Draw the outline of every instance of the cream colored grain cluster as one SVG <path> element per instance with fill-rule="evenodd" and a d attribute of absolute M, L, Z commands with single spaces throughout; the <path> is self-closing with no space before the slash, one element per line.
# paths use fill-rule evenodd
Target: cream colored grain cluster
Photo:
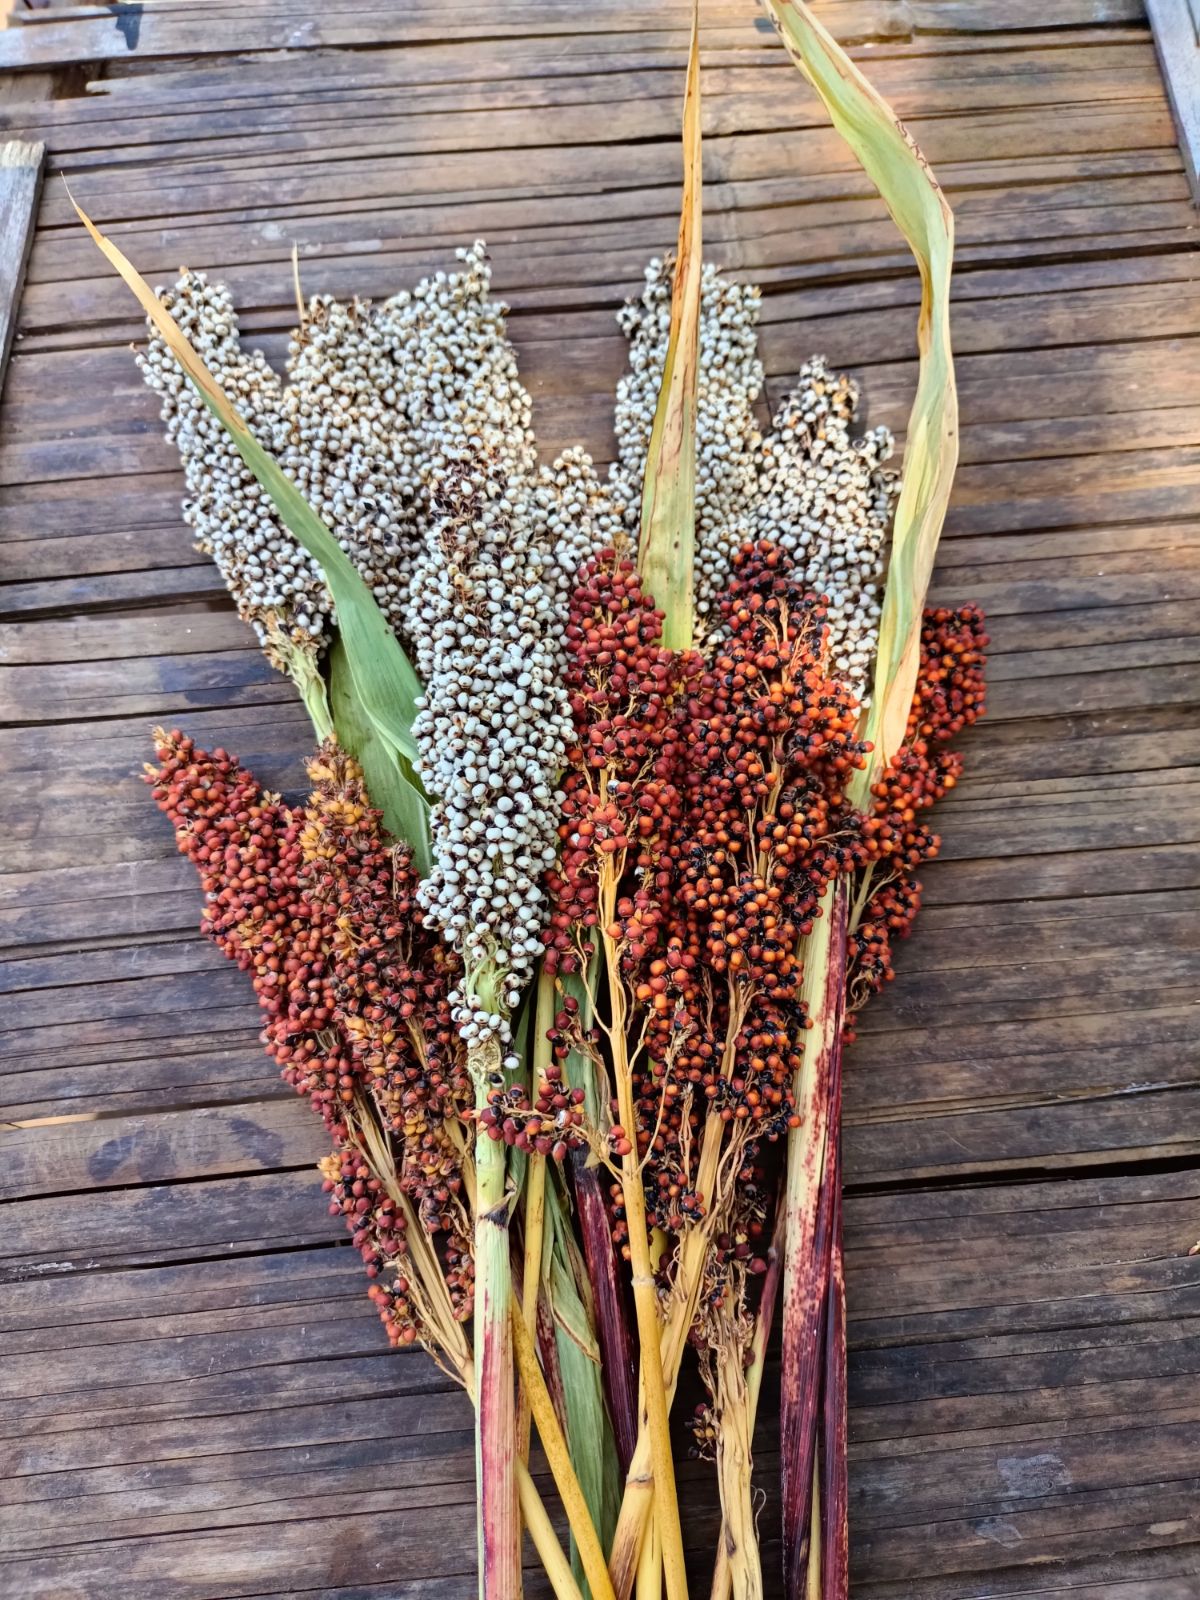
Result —
<path fill-rule="evenodd" d="M 697 389 L 695 601 L 699 616 L 707 615 L 726 586 L 733 554 L 750 537 L 748 517 L 755 490 L 757 456 L 761 441 L 754 407 L 763 385 L 763 369 L 757 353 L 758 289 L 722 277 L 710 263 L 703 266 Z M 624 306 L 617 318 L 630 343 L 628 373 L 619 381 L 614 417 L 619 455 L 610 475 L 615 497 L 622 504 L 629 533 L 636 536 L 640 512 L 642 477 L 667 350 L 671 301 L 671 264 L 655 258 L 646 268 L 644 294 Z"/>
<path fill-rule="evenodd" d="M 160 396 L 167 437 L 179 450 L 187 488 L 182 514 L 196 536 L 197 548 L 213 557 L 242 618 L 253 626 L 269 660 L 281 671 L 289 670 L 290 658 L 297 652 L 315 661 L 329 640 L 332 606 L 320 569 L 279 522 L 266 491 L 262 490 L 218 421 L 209 411 L 153 329 L 148 348 L 138 359 L 147 384 Z M 247 353 L 240 346 L 238 321 L 229 290 L 197 273 L 185 273 L 174 288 L 159 295 L 262 445 L 277 451 L 283 432 L 283 384 L 259 352 Z"/>
<path fill-rule="evenodd" d="M 852 436 L 859 391 L 848 378 L 831 373 L 823 357 L 811 358 L 776 413 L 771 434 L 763 438 L 755 410 L 763 385 L 763 369 L 757 353 L 758 290 L 733 283 L 707 264 L 703 270 L 697 408 L 696 546 L 696 608 L 701 619 L 711 612 L 726 584 L 733 554 L 748 539 L 773 541 L 792 553 L 807 582 L 829 599 L 830 663 L 865 704 L 878 634 L 884 552 L 898 485 L 883 466 L 893 450 L 890 433 L 879 427 L 859 440 Z M 641 468 L 648 445 L 669 338 L 671 263 L 656 259 L 648 265 L 643 296 L 628 303 L 618 318 L 630 342 L 629 369 L 618 388 L 615 422 L 619 458 L 610 477 L 631 536 L 636 536 L 640 507 Z"/>
<path fill-rule="evenodd" d="M 546 503 L 558 499 L 538 471 L 529 397 L 519 380 L 501 306 L 489 300 L 490 273 L 481 244 L 462 254 L 462 271 L 435 276 L 396 314 L 411 327 L 416 369 L 411 401 L 425 528 L 413 586 L 413 631 L 426 687 L 414 727 L 424 784 L 437 799 L 432 816 L 433 869 L 419 891 L 428 916 L 460 950 L 467 973 L 458 999 L 460 1031 L 469 1046 L 508 1033 L 506 1021 L 542 952 L 543 877 L 556 854 L 558 799 L 555 786 L 572 730 L 560 667 L 561 567 L 550 545 L 556 525 L 546 517 Z"/>

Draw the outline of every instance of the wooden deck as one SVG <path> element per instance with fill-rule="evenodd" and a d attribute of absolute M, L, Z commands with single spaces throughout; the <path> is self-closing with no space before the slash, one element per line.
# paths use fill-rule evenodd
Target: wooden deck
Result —
<path fill-rule="evenodd" d="M 469 1410 L 423 1356 L 391 1354 L 312 1171 L 322 1136 L 260 1054 L 247 984 L 196 936 L 197 886 L 135 775 L 159 720 L 236 749 L 264 779 L 296 789 L 307 738 L 303 712 L 237 621 L 179 520 L 180 475 L 131 360 L 136 308 L 72 220 L 56 169 L 155 282 L 184 262 L 230 280 L 249 328 L 277 358 L 293 315 L 289 246 L 299 241 L 305 290 L 385 296 L 485 234 L 547 450 L 580 438 L 604 457 L 622 346 L 612 313 L 674 233 L 684 10 L 677 0 L 501 0 L 491 8 L 428 0 L 217 0 L 64 12 L 0 34 L 0 136 L 46 140 L 49 166 L 0 417 L 0 718 L 4 966 L 0 1271 L 0 1593 L 25 1600 L 463 1599 L 473 1588 Z M 846 1082 L 855 1600 L 1198 1600 L 1200 1590 L 1200 1213 L 1198 661 L 1200 657 L 1200 301 L 1197 224 L 1139 0 L 849 0 L 820 8 L 912 127 L 952 198 L 960 231 L 955 319 L 964 418 L 962 465 L 936 583 L 940 597 L 984 603 L 994 639 L 989 719 L 968 741 L 969 774 L 940 817 L 945 847 L 894 987 L 869 1010 Z M 916 282 L 894 229 L 748 0 L 705 3 L 707 236 L 712 257 L 765 285 L 764 349 L 774 389 L 815 349 L 863 378 L 873 419 L 901 428 L 913 382 Z M 716 1528 L 707 1468 L 683 1469 L 698 1574 Z M 769 1416 L 760 1459 L 775 1465 Z"/>

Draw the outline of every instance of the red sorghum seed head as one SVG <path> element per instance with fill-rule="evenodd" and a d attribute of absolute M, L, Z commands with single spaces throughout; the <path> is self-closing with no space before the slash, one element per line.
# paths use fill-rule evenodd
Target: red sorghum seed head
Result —
<path fill-rule="evenodd" d="M 905 744 L 873 787 L 874 806 L 863 825 L 874 889 L 849 943 L 849 1016 L 894 976 L 891 959 L 894 940 L 908 935 L 920 905 L 921 887 L 914 871 L 937 856 L 941 842 L 920 817 L 955 785 L 963 767 L 960 755 L 940 747 L 985 713 L 984 669 L 987 640 L 981 608 L 970 604 L 959 609 L 927 608 L 923 622 L 919 671 Z"/>
<path fill-rule="evenodd" d="M 681 711 L 679 787 L 683 812 L 668 862 L 670 889 L 663 936 L 639 967 L 635 996 L 651 1013 L 640 1093 L 639 1141 L 646 1156 L 647 1203 L 658 1226 L 676 1231 L 696 1215 L 695 1172 L 699 1125 L 713 1113 L 730 1125 L 748 1182 L 761 1141 L 775 1142 L 794 1123 L 791 1077 L 805 1026 L 797 951 L 830 878 L 863 859 L 858 816 L 844 801 L 844 782 L 865 757 L 856 735 L 857 707 L 845 688 L 826 674 L 823 606 L 796 581 L 778 549 L 759 544 L 742 549 L 720 607 L 722 630 Z"/>
<path fill-rule="evenodd" d="M 370 1095 L 395 1156 L 397 1183 L 438 1246 L 456 1316 L 470 1316 L 473 1282 L 469 1227 L 462 1199 L 461 1146 L 447 1129 L 451 1118 L 468 1116 L 473 1097 L 447 1000 L 458 971 L 444 941 L 426 932 L 414 903 L 415 878 L 407 854 L 388 842 L 364 794 L 361 773 L 333 743 L 324 747 L 310 769 L 315 788 L 305 813 L 286 806 L 222 750 L 206 754 L 184 734 L 156 735 L 157 766 L 147 773 L 156 800 L 175 827 L 178 845 L 197 865 L 206 897 L 202 930 L 250 975 L 267 1024 L 261 1038 L 289 1083 L 309 1099 L 333 1133 L 339 1149 L 323 1167 L 334 1209 L 345 1215 L 373 1282 L 371 1294 L 397 1343 L 424 1336 L 399 1274 L 394 1282 L 380 1277 L 404 1248 L 403 1217 L 350 1139 L 350 1110 Z"/>

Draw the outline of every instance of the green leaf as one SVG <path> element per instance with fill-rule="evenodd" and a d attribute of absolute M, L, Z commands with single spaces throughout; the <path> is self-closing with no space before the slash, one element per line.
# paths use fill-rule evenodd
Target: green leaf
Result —
<path fill-rule="evenodd" d="M 696 420 L 702 252 L 701 143 L 698 19 L 694 6 L 683 115 L 684 180 L 673 284 L 668 346 L 644 472 L 638 564 L 643 586 L 664 613 L 663 644 L 674 651 L 690 648 L 694 630 Z"/>
<path fill-rule="evenodd" d="M 554 1321 L 556 1347 L 566 1408 L 566 1433 L 569 1453 L 598 1535 L 606 1551 L 611 1543 L 621 1499 L 621 1483 L 615 1443 L 603 1396 L 599 1352 L 586 1302 L 581 1294 L 576 1272 L 584 1273 L 571 1234 L 564 1199 L 556 1182 L 547 1182 L 545 1201 L 547 1240 L 545 1287 Z"/>
<path fill-rule="evenodd" d="M 371 802 L 381 811 L 388 833 L 412 847 L 414 864 L 421 877 L 430 871 L 429 804 L 407 758 L 399 754 L 391 742 L 381 736 L 375 724 L 363 712 L 352 678 L 345 643 L 339 635 L 329 651 L 330 697 L 338 740 L 361 767 Z"/>
<path fill-rule="evenodd" d="M 923 284 L 918 328 L 919 377 L 908 425 L 901 491 L 894 522 L 888 578 L 883 603 L 872 703 L 864 731 L 875 747 L 870 767 L 854 775 L 849 794 L 860 807 L 867 801 L 870 783 L 903 743 L 918 671 L 922 613 L 959 454 L 957 404 L 950 336 L 949 299 L 954 230 L 952 213 L 923 155 L 893 111 L 800 0 L 762 0 L 789 53 L 819 94 L 834 124 L 876 186 L 916 258 Z"/>
<path fill-rule="evenodd" d="M 286 527 L 321 567 L 337 609 L 338 621 L 357 698 L 382 739 L 411 764 L 418 756 L 411 729 L 421 682 L 380 610 L 372 592 L 330 530 L 278 464 L 260 444 L 157 296 L 120 250 L 104 237 L 73 199 L 72 204 L 91 237 L 130 288 L 212 413 L 224 426 L 248 468 L 271 497 Z"/>

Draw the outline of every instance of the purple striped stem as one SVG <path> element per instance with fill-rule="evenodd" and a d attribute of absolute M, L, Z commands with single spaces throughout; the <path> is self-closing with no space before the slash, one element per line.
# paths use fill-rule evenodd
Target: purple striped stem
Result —
<path fill-rule="evenodd" d="M 833 1213 L 825 1338 L 824 1405 L 821 1471 L 822 1600 L 849 1600 L 848 1478 L 847 1463 L 847 1366 L 844 1269 L 842 1231 L 842 1177 L 839 1092 L 835 1115 L 839 1125 L 836 1138 L 831 1128 L 834 1163 L 832 1182 Z"/>
<path fill-rule="evenodd" d="M 636 1394 L 636 1373 L 625 1301 L 617 1267 L 610 1221 L 599 1178 L 600 1168 L 586 1165 L 587 1153 L 580 1151 L 572 1157 L 575 1199 L 585 1260 L 594 1298 L 596 1332 L 601 1354 L 603 1390 L 613 1428 L 622 1476 L 627 1473 L 637 1444 L 639 1418 Z"/>
<path fill-rule="evenodd" d="M 566 1404 L 553 1311 L 548 1296 L 544 1290 L 538 1296 L 536 1316 L 536 1343 L 547 1390 L 560 1428 L 565 1436 L 569 1433 Z"/>
<path fill-rule="evenodd" d="M 833 1230 L 833 1151 L 841 1115 L 833 1107 L 840 1098 L 840 1071 L 846 983 L 846 953 L 849 891 L 845 876 L 839 876 L 826 895 L 807 948 L 804 989 L 811 1025 L 794 1093 L 801 1124 L 789 1137 L 782 1312 L 781 1438 L 783 1564 L 786 1600 L 800 1600 L 804 1593 L 821 1375 L 825 1363 L 824 1322 L 828 1298 L 830 1243 Z"/>

